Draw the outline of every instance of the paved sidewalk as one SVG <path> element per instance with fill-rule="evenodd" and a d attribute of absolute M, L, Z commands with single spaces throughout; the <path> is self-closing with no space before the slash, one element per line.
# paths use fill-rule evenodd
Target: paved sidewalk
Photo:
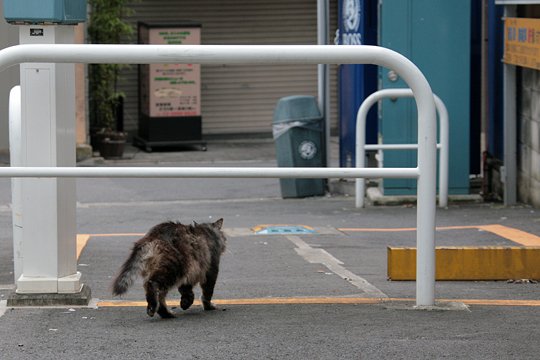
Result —
<path fill-rule="evenodd" d="M 414 311 L 415 282 L 387 281 L 386 246 L 415 246 L 415 236 L 416 212 L 415 206 L 384 206 L 355 209 L 353 197 L 335 195 L 302 199 L 281 199 L 277 179 L 206 179 L 80 179 L 78 183 L 77 229 L 80 248 L 78 268 L 94 299 L 90 307 L 30 308 L 10 309 L 0 306 L 0 359 L 124 359 L 128 358 L 297 359 L 436 359 L 537 359 L 540 352 L 540 284 L 522 281 L 449 281 L 436 283 L 436 299 L 467 304 L 462 310 L 434 311 Z M 138 280 L 125 296 L 116 298 L 111 295 L 110 282 L 135 241 L 154 224 L 163 220 L 212 221 L 223 216 L 228 237 L 228 249 L 223 258 L 215 295 L 220 311 L 205 312 L 197 304 L 186 312 L 178 308 L 179 295 L 170 291 L 169 303 L 177 317 L 169 321 L 146 316 L 142 284 Z M 540 239 L 540 211 L 524 205 L 509 207 L 489 203 L 485 204 L 452 204 L 446 209 L 437 209 L 437 226 L 453 229 L 436 231 L 437 246 L 522 246 L 511 237 L 517 230 L 533 242 Z M 225 141 L 208 144 L 208 151 L 134 153 L 130 159 L 115 161 L 84 161 L 80 166 L 120 165 L 211 166 L 218 163 L 228 166 L 275 166 L 272 141 L 265 140 L 248 142 Z M 11 215 L 9 211 L 9 181 L 0 182 L 0 299 L 5 299 L 14 288 L 11 270 Z M 262 224 L 305 225 L 316 230 L 315 234 L 256 235 L 252 228 Z M 486 225 L 499 225 L 508 230 L 506 237 L 486 230 Z"/>

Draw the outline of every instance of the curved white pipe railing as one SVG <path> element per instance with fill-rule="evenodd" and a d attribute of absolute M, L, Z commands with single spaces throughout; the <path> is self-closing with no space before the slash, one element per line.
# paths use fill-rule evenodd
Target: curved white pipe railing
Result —
<path fill-rule="evenodd" d="M 403 177 L 418 178 L 417 237 L 417 265 L 416 306 L 434 306 L 435 272 L 435 243 L 436 121 L 435 106 L 431 89 L 425 77 L 413 63 L 401 54 L 385 48 L 373 46 L 293 45 L 271 45 L 267 46 L 237 45 L 118 45 L 28 44 L 14 46 L 0 51 L 0 71 L 10 66 L 24 62 L 61 63 L 110 63 L 139 64 L 162 63 L 235 64 L 376 64 L 392 69 L 402 78 L 413 91 L 418 110 L 418 160 L 416 169 L 379 169 L 374 172 L 363 169 L 355 169 L 350 172 L 331 168 L 311 170 L 290 168 L 274 169 L 263 168 L 259 169 L 207 168 L 169 170 L 168 168 L 152 168 L 155 172 L 152 176 L 177 171 L 173 176 L 214 177 L 326 177 L 341 177 L 347 173 L 351 176 L 384 177 L 403 171 Z M 62 168 L 0 168 L 0 177 L 28 176 L 39 177 L 79 176 L 92 173 L 91 177 L 120 176 L 134 176 L 134 172 L 142 174 L 153 170 L 110 168 L 96 168 L 92 170 L 81 168 L 70 169 Z"/>
<path fill-rule="evenodd" d="M 407 150 L 418 149 L 418 144 L 379 144 L 365 145 L 367 115 L 372 106 L 384 98 L 396 98 L 413 97 L 413 92 L 409 89 L 383 89 L 373 93 L 364 100 L 357 113 L 356 126 L 356 168 L 365 168 L 365 150 Z M 434 94 L 435 105 L 439 116 L 439 134 L 440 144 L 436 144 L 439 149 L 439 206 L 443 208 L 448 205 L 448 180 L 449 158 L 449 117 L 447 109 L 444 103 L 438 96 Z M 355 203 L 357 208 L 362 208 L 366 205 L 364 199 L 365 193 L 365 178 L 357 178 L 355 184 Z"/>

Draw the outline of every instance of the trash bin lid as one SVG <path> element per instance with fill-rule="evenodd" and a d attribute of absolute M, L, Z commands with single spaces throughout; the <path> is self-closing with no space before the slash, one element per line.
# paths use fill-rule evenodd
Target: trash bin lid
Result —
<path fill-rule="evenodd" d="M 300 95 L 282 97 L 277 104 L 274 112 L 273 123 L 278 123 L 307 120 L 321 119 L 322 117 L 321 113 L 320 113 L 316 98 L 314 96 Z"/>

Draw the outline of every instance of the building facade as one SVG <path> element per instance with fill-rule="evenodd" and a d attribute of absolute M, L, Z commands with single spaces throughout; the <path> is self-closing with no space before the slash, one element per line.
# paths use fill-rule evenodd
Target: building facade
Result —
<path fill-rule="evenodd" d="M 248 1 L 228 0 L 224 1 L 202 0 L 140 0 L 130 5 L 135 13 L 127 19 L 135 26 L 138 21 L 149 23 L 156 21 L 173 23 L 186 20 L 201 23 L 201 44 L 212 45 L 274 45 L 317 44 L 317 2 L 308 0 L 293 1 L 281 0 L 268 2 L 260 0 Z M 204 137 L 227 135 L 245 135 L 262 134 L 270 136 L 273 111 L 279 98 L 291 95 L 317 95 L 317 65 L 235 65 L 225 64 L 223 65 L 202 65 L 201 70 L 202 129 Z M 124 129 L 131 133 L 136 132 L 138 115 L 138 90 L 137 65 L 124 69 L 120 83 L 120 90 L 126 93 Z M 337 68 L 334 64 L 331 68 L 331 117 L 332 129 L 337 127 Z M 337 1 L 331 0 L 330 5 L 331 29 L 336 29 Z M 134 38 L 129 41 L 135 44 L 138 39 Z"/>
<path fill-rule="evenodd" d="M 502 104 L 503 112 L 503 143 L 504 157 L 502 161 L 502 185 L 505 203 L 511 204 L 516 201 L 532 204 L 536 207 L 540 207 L 540 36 L 540 1 L 528 0 L 495 0 L 496 6 L 504 6 L 504 16 L 499 25 L 503 28 L 499 39 L 503 52 L 502 58 L 504 63 Z"/>

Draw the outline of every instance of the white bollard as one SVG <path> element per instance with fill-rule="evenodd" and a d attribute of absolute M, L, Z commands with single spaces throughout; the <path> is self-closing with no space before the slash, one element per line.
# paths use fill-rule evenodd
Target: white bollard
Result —
<path fill-rule="evenodd" d="M 12 218 L 13 240 L 14 268 L 14 281 L 17 281 L 22 273 L 23 260 L 22 245 L 23 232 L 21 181 L 21 179 L 15 178 L 11 178 L 12 202 Z M 10 165 L 14 167 L 22 166 L 21 153 L 21 91 L 20 86 L 15 86 L 10 90 L 9 103 L 9 135 L 10 157 Z"/>
<path fill-rule="evenodd" d="M 76 256 L 76 198 L 75 179 L 58 178 L 44 179 L 20 179 L 23 220 L 22 233 L 22 271 L 16 282 L 16 292 L 21 294 L 42 293 L 76 293 L 81 291 L 80 275 L 77 271 Z M 60 166 L 75 167 L 75 73 L 73 64 L 59 64 L 48 62 L 25 62 L 20 65 L 21 89 L 21 166 L 34 166 L 55 167 Z M 74 26 L 66 25 L 19 25 L 21 44 L 43 44 L 74 43 Z"/>

